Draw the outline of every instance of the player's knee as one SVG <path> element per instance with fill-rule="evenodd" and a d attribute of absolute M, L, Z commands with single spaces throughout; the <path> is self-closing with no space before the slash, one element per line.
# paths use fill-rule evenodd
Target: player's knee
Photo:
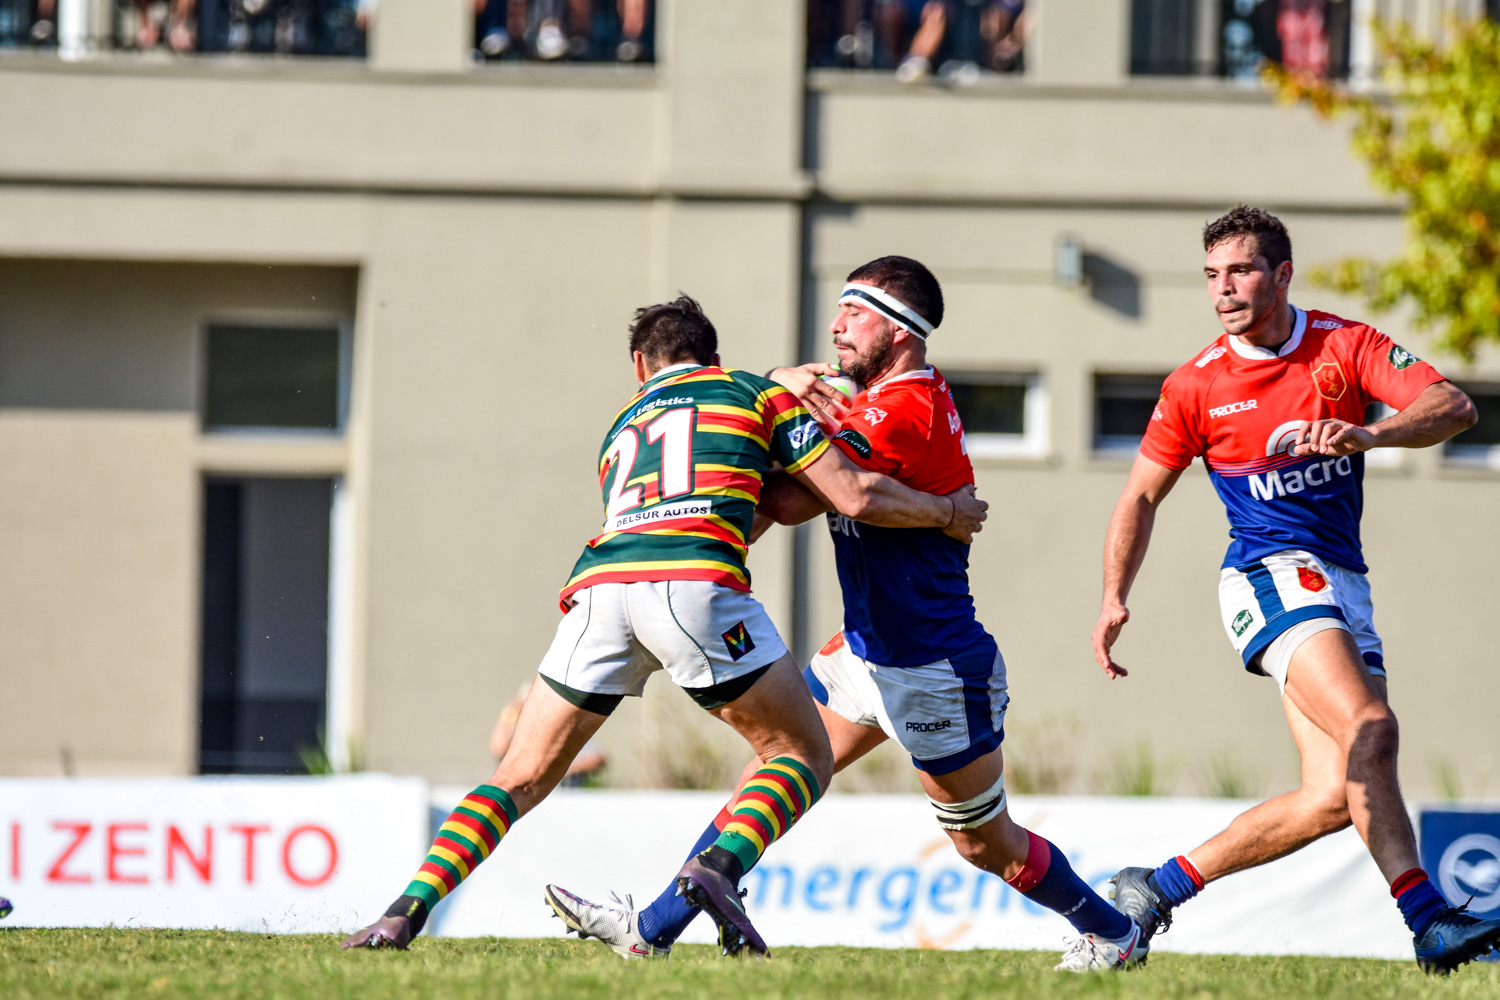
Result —
<path fill-rule="evenodd" d="M 1309 811 L 1313 826 L 1319 836 L 1325 836 L 1339 831 L 1349 826 L 1351 822 L 1345 790 L 1341 787 L 1337 789 L 1329 789 L 1315 798 Z"/>

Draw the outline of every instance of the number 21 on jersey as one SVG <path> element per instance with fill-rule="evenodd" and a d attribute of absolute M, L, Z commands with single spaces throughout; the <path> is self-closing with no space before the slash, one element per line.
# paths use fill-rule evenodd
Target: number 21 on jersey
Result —
<path fill-rule="evenodd" d="M 679 407 L 666 410 L 643 426 L 647 446 L 660 444 L 657 471 L 659 500 L 692 492 L 693 487 L 692 449 L 696 407 Z M 633 478 L 634 467 L 640 458 L 641 434 L 634 426 L 627 425 L 611 442 L 602 460 L 601 481 L 613 464 L 615 469 L 605 513 L 607 519 L 642 505 L 644 488 L 639 484 L 626 488 Z M 650 480 L 649 459 L 642 472 L 643 481 Z"/>

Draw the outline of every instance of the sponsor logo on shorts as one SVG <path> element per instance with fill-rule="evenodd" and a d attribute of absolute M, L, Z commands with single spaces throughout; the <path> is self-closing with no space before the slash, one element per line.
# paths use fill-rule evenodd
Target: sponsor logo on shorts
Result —
<path fill-rule="evenodd" d="M 789 443 L 793 449 L 800 449 L 815 440 L 822 437 L 822 431 L 816 423 L 810 419 L 805 423 L 792 429 L 789 435 Z"/>
<path fill-rule="evenodd" d="M 1215 345 L 1206 352 L 1199 360 L 1195 362 L 1195 366 L 1201 368 L 1227 353 L 1227 348 L 1222 345 Z"/>
<path fill-rule="evenodd" d="M 830 656 L 845 646 L 845 638 L 843 632 L 840 631 L 827 641 L 819 651 L 818 655 L 825 656 Z"/>
<path fill-rule="evenodd" d="M 625 531 L 665 520 L 686 517 L 707 517 L 711 512 L 710 502 L 706 500 L 691 500 L 674 503 L 660 504 L 656 506 L 617 515 L 606 520 L 603 529 L 604 533 Z"/>
<path fill-rule="evenodd" d="M 1393 345 L 1388 355 L 1388 359 L 1391 365 L 1398 370 L 1402 370 L 1419 361 L 1418 357 L 1398 345 Z"/>
<path fill-rule="evenodd" d="M 842 430 L 835 436 L 835 440 L 841 440 L 848 444 L 851 449 L 862 458 L 867 459 L 871 457 L 872 448 L 867 438 L 859 432 L 851 428 Z"/>
<path fill-rule="evenodd" d="M 1232 627 L 1237 637 L 1241 637 L 1254 621 L 1254 617 L 1248 609 L 1239 611 L 1232 623 Z"/>
<path fill-rule="evenodd" d="M 1311 374 L 1318 392 L 1323 397 L 1332 401 L 1340 400 L 1347 390 L 1347 383 L 1339 363 L 1335 361 L 1323 363 L 1312 369 Z"/>
<path fill-rule="evenodd" d="M 952 728 L 952 720 L 942 720 L 933 722 L 906 722 L 905 727 L 907 732 L 927 733 L 944 731 Z"/>
<path fill-rule="evenodd" d="M 732 660 L 736 662 L 756 648 L 742 620 L 729 630 L 722 634 L 728 652 Z"/>
<path fill-rule="evenodd" d="M 1257 399 L 1239 401 L 1217 407 L 1210 408 L 1208 412 L 1212 419 L 1250 410 L 1256 409 L 1258 404 Z"/>
<path fill-rule="evenodd" d="M 1321 574 L 1316 571 L 1303 567 L 1298 567 L 1297 571 L 1300 584 L 1304 589 L 1315 593 L 1324 590 L 1328 585 L 1327 579 Z"/>

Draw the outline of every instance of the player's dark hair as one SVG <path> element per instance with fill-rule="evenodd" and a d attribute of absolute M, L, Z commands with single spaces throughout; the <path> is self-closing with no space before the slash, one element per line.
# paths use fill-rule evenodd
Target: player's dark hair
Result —
<path fill-rule="evenodd" d="M 1208 252 L 1224 242 L 1245 237 L 1253 239 L 1257 253 L 1264 257 L 1273 270 L 1281 264 L 1292 260 L 1292 243 L 1287 229 L 1277 217 L 1262 209 L 1239 204 L 1223 216 L 1206 224 L 1203 231 L 1204 251 Z"/>
<path fill-rule="evenodd" d="M 703 365 L 711 364 L 717 351 L 717 332 L 697 301 L 683 293 L 674 300 L 637 309 L 630 327 L 630 351 L 640 351 L 654 368 L 690 361 Z"/>
<path fill-rule="evenodd" d="M 903 256 L 891 255 L 878 258 L 858 267 L 847 276 L 846 281 L 871 283 L 894 296 L 937 328 L 942 321 L 944 310 L 943 296 L 939 282 L 928 268 L 916 260 Z"/>

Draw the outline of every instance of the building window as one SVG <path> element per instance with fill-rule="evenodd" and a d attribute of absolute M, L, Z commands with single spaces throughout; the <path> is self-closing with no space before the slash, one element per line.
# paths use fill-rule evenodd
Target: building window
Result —
<path fill-rule="evenodd" d="M 1391 468 L 1401 466 L 1405 449 L 1392 447 L 1374 448 L 1365 453 L 1366 466 Z M 1373 401 L 1367 405 L 1362 424 L 1367 427 L 1398 412 L 1383 402 Z"/>
<path fill-rule="evenodd" d="M 1500 469 L 1500 385 L 1472 385 L 1459 385 L 1472 398 L 1478 413 L 1477 425 L 1451 438 L 1444 446 L 1444 458 L 1455 463 Z"/>
<path fill-rule="evenodd" d="M 1047 454 L 1048 444 L 1046 394 L 1040 377 L 1037 373 L 991 372 L 949 372 L 945 374 L 955 405 L 963 422 L 967 452 L 973 458 L 1006 457 L 1039 457 Z"/>
<path fill-rule="evenodd" d="M 1113 374 L 1097 374 L 1094 379 L 1094 404 L 1093 447 L 1095 451 L 1109 453 L 1133 452 L 1138 448 L 1161 394 L 1165 375 Z"/>
<path fill-rule="evenodd" d="M 475 14 L 473 59 L 477 62 L 512 61 L 654 63 L 654 3 L 650 0 L 534 0 L 530 3 L 517 3 L 512 0 L 479 0 L 474 5 Z"/>
<path fill-rule="evenodd" d="M 1293 71 L 1325 79 L 1349 76 L 1353 0 L 1133 0 L 1131 14 L 1131 73 L 1138 75 L 1171 75 L 1220 76 L 1249 83 L 1256 83 L 1265 63 L 1278 63 Z"/>
<path fill-rule="evenodd" d="M 934 77 L 947 83 L 972 84 L 988 73 L 1008 74 L 1023 73 L 1026 25 L 1025 0 L 949 0 L 945 3 L 917 3 L 887 0 L 809 0 L 807 7 L 807 61 L 809 66 L 894 71 L 902 82 L 914 82 Z"/>
<path fill-rule="evenodd" d="M 342 428 L 346 407 L 347 338 L 337 325 L 297 327 L 215 324 L 208 328 L 206 340 L 206 390 L 204 394 L 203 422 L 204 430 L 290 430 L 334 432 Z"/>

